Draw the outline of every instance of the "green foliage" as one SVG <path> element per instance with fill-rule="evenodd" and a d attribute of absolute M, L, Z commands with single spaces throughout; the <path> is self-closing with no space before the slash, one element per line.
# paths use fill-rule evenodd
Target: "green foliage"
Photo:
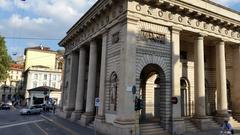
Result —
<path fill-rule="evenodd" d="M 11 57 L 8 55 L 6 45 L 5 47 L 5 42 L 4 38 L 0 36 L 0 82 L 4 80 L 8 77 L 8 71 L 10 68 Z"/>

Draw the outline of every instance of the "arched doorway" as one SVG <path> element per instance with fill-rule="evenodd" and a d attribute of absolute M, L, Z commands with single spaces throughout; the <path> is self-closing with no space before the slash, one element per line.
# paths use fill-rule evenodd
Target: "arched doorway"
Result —
<path fill-rule="evenodd" d="M 165 110 L 164 108 L 166 103 L 165 99 L 166 100 L 164 93 L 165 89 L 165 75 L 162 69 L 159 65 L 155 64 L 147 64 L 143 69 L 140 75 L 140 81 L 141 79 L 140 86 L 140 95 L 141 95 L 144 102 L 144 108 L 141 110 L 140 115 L 140 123 L 156 122 L 156 121 L 161 123 L 161 119 L 163 116 L 165 112 Z"/>
<path fill-rule="evenodd" d="M 181 86 L 181 114 L 183 117 L 187 117 L 191 116 L 192 112 L 191 114 L 191 102 L 190 93 L 190 89 L 188 81 L 186 78 L 181 78 L 180 82 Z"/>

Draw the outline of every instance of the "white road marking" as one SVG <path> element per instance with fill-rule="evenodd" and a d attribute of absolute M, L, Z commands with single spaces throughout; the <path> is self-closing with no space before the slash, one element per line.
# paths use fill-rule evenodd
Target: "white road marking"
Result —
<path fill-rule="evenodd" d="M 51 122 L 57 126 L 71 133 L 71 135 L 78 135 L 80 134 L 70 129 L 59 123 L 58 123 L 51 119 L 43 115 L 40 116 L 47 120 Z"/>
<path fill-rule="evenodd" d="M 44 121 L 46 120 L 43 119 L 39 120 L 29 121 L 23 122 L 12 124 L 1 126 L 0 125 L 0 129 L 11 127 L 22 125 L 34 123 Z"/>
<path fill-rule="evenodd" d="M 46 135 L 48 135 L 48 133 L 35 122 L 34 125 L 38 128 Z"/>

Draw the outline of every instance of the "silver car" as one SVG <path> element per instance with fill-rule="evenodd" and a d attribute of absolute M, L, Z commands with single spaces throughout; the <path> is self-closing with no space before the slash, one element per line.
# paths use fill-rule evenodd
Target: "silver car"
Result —
<path fill-rule="evenodd" d="M 25 114 L 29 115 L 30 114 L 40 114 L 42 110 L 42 108 L 38 108 L 34 106 L 30 106 L 32 107 L 22 109 L 20 110 L 20 114 L 24 115 Z"/>

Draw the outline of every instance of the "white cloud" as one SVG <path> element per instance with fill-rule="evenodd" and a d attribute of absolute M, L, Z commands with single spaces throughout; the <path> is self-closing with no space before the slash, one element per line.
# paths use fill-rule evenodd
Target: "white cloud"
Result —
<path fill-rule="evenodd" d="M 13 9 L 12 6 L 12 1 L 8 0 L 0 0 L 0 9 L 7 10 L 12 10 Z"/>
<path fill-rule="evenodd" d="M 51 23 L 52 21 L 51 19 L 43 18 L 30 18 L 29 16 L 23 17 L 21 17 L 21 16 L 17 14 L 13 14 L 10 18 L 9 20 L 9 24 L 10 26 L 18 28 L 19 27 L 24 27 L 43 25 Z"/>
<path fill-rule="evenodd" d="M 67 30 L 82 16 L 87 9 L 89 9 L 92 4 L 93 4 L 98 0 L 28 0 L 24 1 L 18 0 L 0 0 L 0 12 L 3 11 L 9 14 L 9 17 L 1 18 L 0 21 L 1 30 L 1 34 L 11 37 L 16 36 L 32 37 L 57 38 L 62 38 Z"/>

